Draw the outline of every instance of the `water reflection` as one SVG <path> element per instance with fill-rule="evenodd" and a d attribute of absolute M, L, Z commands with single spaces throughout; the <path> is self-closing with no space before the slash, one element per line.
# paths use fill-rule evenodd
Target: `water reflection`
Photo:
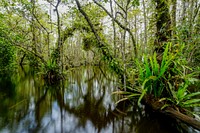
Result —
<path fill-rule="evenodd" d="M 66 76 L 66 80 L 57 85 L 51 86 L 47 85 L 38 74 L 34 74 L 30 69 L 21 69 L 12 77 L 4 78 L 0 78 L 0 98 L 1 102 L 0 107 L 0 132 L 23 133 L 130 133 L 134 132 L 139 133 L 149 133 L 153 132 L 166 133 L 178 132 L 171 123 L 162 123 L 163 120 L 156 116 L 150 117 L 148 113 L 145 113 L 144 108 L 138 108 L 136 104 L 121 103 L 115 106 L 115 103 L 119 97 L 115 95 L 111 95 L 112 92 L 117 90 L 117 84 L 116 79 L 113 74 L 110 73 L 105 70 L 103 71 L 96 67 L 89 67 L 77 68 L 68 72 Z M 164 124 L 166 126 L 160 126 Z"/>

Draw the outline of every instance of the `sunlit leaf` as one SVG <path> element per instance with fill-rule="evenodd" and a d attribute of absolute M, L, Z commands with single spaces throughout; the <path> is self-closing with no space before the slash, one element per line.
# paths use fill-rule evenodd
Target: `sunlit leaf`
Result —
<path fill-rule="evenodd" d="M 190 100 L 185 101 L 187 102 L 183 102 L 183 104 L 187 105 L 196 103 L 200 102 L 200 99 L 192 99 Z"/>

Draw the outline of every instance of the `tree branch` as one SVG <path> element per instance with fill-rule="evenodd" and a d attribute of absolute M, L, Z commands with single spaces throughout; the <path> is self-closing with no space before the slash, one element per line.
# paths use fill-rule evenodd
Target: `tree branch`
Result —
<path fill-rule="evenodd" d="M 197 8 L 196 6 L 196 8 L 195 13 L 193 19 L 193 23 L 194 21 L 197 16 L 199 12 L 200 7 L 200 3 Z"/>
<path fill-rule="evenodd" d="M 36 16 L 37 15 L 33 14 L 34 17 L 40 26 L 48 33 L 50 33 L 47 29 L 47 28 L 42 25 L 39 20 Z"/>
<path fill-rule="evenodd" d="M 118 14 L 124 19 L 125 19 L 124 15 L 120 12 L 118 10 L 115 14 L 115 19 L 117 19 L 117 14 Z"/>
<path fill-rule="evenodd" d="M 42 64 L 43 62 L 46 66 L 47 64 L 43 57 L 30 50 L 27 49 L 19 45 L 15 44 L 16 45 L 12 45 L 19 48 L 26 52 L 29 52 L 30 53 L 41 60 L 42 62 Z"/>
<path fill-rule="evenodd" d="M 100 49 L 102 53 L 106 58 L 105 59 L 109 62 L 114 62 L 114 65 L 116 66 L 111 66 L 109 67 L 114 67 L 114 71 L 121 77 L 119 78 L 123 78 L 123 73 L 125 72 L 121 69 L 120 68 L 119 62 L 115 59 L 109 51 L 105 43 L 103 42 L 95 29 L 95 28 L 90 19 L 83 9 L 82 8 L 78 0 L 75 0 L 77 5 L 78 9 L 84 17 L 91 29 L 94 35 L 98 42 L 99 46 L 98 46 Z"/>
<path fill-rule="evenodd" d="M 125 13 L 126 13 L 125 9 L 115 0 L 114 0 L 115 4 Z"/>
<path fill-rule="evenodd" d="M 114 16 L 110 14 L 107 9 L 106 9 L 99 3 L 95 0 L 93 0 L 94 3 L 100 7 L 114 20 L 121 28 L 125 30 L 130 34 L 134 49 L 135 56 L 137 59 L 137 52 L 138 54 L 136 44 L 133 33 L 131 31 L 129 28 L 121 24 L 117 19 L 113 17 Z"/>
<path fill-rule="evenodd" d="M 54 7 L 56 7 L 51 1 L 47 0 L 47 2 L 48 2 Z"/>
<path fill-rule="evenodd" d="M 95 29 L 95 28 L 92 23 L 88 16 L 87 15 L 83 10 L 78 0 L 75 0 L 78 8 L 81 13 L 84 17 L 89 25 L 96 38 L 100 45 L 100 48 L 103 44 L 104 45 L 101 40 Z"/>

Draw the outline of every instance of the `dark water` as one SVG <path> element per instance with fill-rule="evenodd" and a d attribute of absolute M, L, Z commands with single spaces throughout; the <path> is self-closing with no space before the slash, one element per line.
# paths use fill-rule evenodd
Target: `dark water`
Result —
<path fill-rule="evenodd" d="M 58 85 L 47 85 L 41 77 L 39 73 L 36 74 L 32 71 L 28 69 L 20 69 L 11 76 L 1 75 L 0 80 L 0 133 L 176 133 L 181 132 L 180 128 L 171 120 L 164 117 L 153 112 L 149 113 L 145 111 L 144 107 L 138 108 L 136 104 L 133 103 L 129 104 L 125 103 L 115 104 L 119 99 L 120 97 L 116 95 L 112 95 L 112 91 L 117 91 L 118 85 L 114 75 L 105 70 L 101 70 L 96 67 L 86 67 L 88 68 L 80 67 L 82 68 L 77 68 L 70 71 L 66 74 L 66 80 Z M 191 128 L 185 127 L 187 128 L 184 132 L 196 132 Z"/>

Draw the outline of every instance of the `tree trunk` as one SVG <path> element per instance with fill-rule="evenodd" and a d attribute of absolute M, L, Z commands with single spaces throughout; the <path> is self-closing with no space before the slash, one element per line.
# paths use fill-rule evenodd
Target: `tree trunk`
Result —
<path fill-rule="evenodd" d="M 182 14 L 182 22 L 185 22 L 186 16 L 187 7 L 186 6 L 186 0 L 182 0 L 182 7 L 183 5 Z"/>
<path fill-rule="evenodd" d="M 166 1 L 160 0 L 155 0 L 156 2 L 156 23 L 157 31 L 156 35 L 157 37 L 157 41 L 155 42 L 156 46 L 156 50 L 158 54 L 158 56 L 164 52 L 164 48 L 163 43 L 169 41 L 169 40 L 171 37 L 171 30 L 170 25 L 171 27 L 171 21 L 169 11 L 168 3 Z"/>
<path fill-rule="evenodd" d="M 99 48 L 101 52 L 106 58 L 105 58 L 108 63 L 113 62 L 112 67 L 116 68 L 113 70 L 119 75 L 122 80 L 123 78 L 123 74 L 124 72 L 121 68 L 120 70 L 120 65 L 118 64 L 120 64 L 109 51 L 107 47 L 105 42 L 102 41 L 102 40 L 95 29 L 95 28 L 90 19 L 83 9 L 82 8 L 79 1 L 77 0 L 75 0 L 75 1 L 77 5 L 78 9 L 80 12 L 84 17 L 91 29 L 95 37 L 98 42 L 98 48 Z"/>
<path fill-rule="evenodd" d="M 34 17 L 35 11 L 35 0 L 31 0 L 32 7 L 31 14 L 32 14 L 31 21 L 31 26 L 32 36 L 32 40 L 33 48 L 32 48 L 35 53 L 37 54 L 37 49 L 36 51 L 37 48 L 36 43 L 37 45 L 36 40 L 36 32 L 35 28 L 36 30 L 35 25 L 35 21 Z"/>
<path fill-rule="evenodd" d="M 189 18 L 189 29 L 190 33 L 189 33 L 192 37 L 193 32 L 193 28 L 194 20 L 193 22 L 194 12 L 194 0 L 191 0 L 190 5 Z"/>
<path fill-rule="evenodd" d="M 150 96 L 146 96 L 144 99 L 145 104 L 155 111 L 169 116 L 173 118 L 177 119 L 198 130 L 200 130 L 200 121 L 196 120 L 196 119 L 181 112 L 173 107 L 170 106 L 163 109 L 161 108 L 164 107 L 165 103 L 155 99 L 155 98 Z"/>
<path fill-rule="evenodd" d="M 116 49 L 117 51 L 116 42 L 116 28 L 114 19 L 112 18 L 113 34 L 113 38 L 114 52 L 114 57 L 116 57 Z M 112 4 L 112 0 L 110 0 L 110 7 L 112 16 L 114 16 L 113 8 Z"/>
<path fill-rule="evenodd" d="M 57 47 L 57 51 L 58 49 L 57 53 L 58 51 L 57 55 L 58 53 L 57 58 L 56 60 L 60 67 L 61 63 L 60 60 L 61 62 L 61 55 L 60 57 L 61 51 L 61 30 L 60 19 L 60 15 L 58 9 L 59 3 L 60 5 L 61 0 L 57 0 L 57 5 L 56 3 L 55 9 L 57 17 L 57 29 L 58 39 L 57 44 L 58 42 Z"/>
<path fill-rule="evenodd" d="M 177 0 L 172 0 L 172 40 L 173 38 L 172 42 L 175 43 L 176 33 L 176 14 L 177 4 Z"/>
<path fill-rule="evenodd" d="M 134 49 L 135 57 L 137 58 L 138 55 L 137 48 L 134 37 L 133 33 L 131 32 L 131 28 L 130 30 L 127 26 L 124 25 L 119 21 L 115 18 L 114 17 L 109 11 L 108 13 L 108 10 L 95 0 L 93 0 L 94 3 L 100 7 L 113 19 L 114 19 L 114 20 L 118 25 L 118 26 L 124 30 L 125 30 L 130 34 L 132 42 Z"/>
<path fill-rule="evenodd" d="M 144 37 L 145 35 L 144 39 L 145 38 L 144 42 L 144 46 L 143 49 L 146 54 L 146 47 L 148 42 L 147 41 L 147 23 L 146 10 L 145 0 L 142 0 L 143 9 L 144 23 Z"/>

